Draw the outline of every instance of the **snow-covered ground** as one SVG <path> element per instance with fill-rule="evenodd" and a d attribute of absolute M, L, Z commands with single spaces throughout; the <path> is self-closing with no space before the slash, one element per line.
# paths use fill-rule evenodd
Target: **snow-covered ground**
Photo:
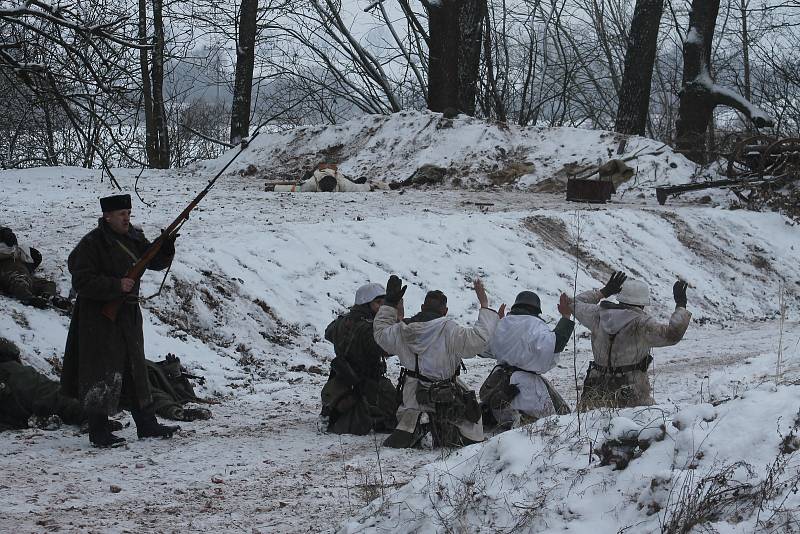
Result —
<path fill-rule="evenodd" d="M 17 532 L 64 531 L 130 532 L 199 531 L 299 532 L 330 530 L 420 532 L 541 531 L 651 532 L 669 523 L 684 495 L 710 473 L 742 460 L 753 466 L 752 478 L 739 466 L 736 479 L 758 485 L 777 457 L 788 462 L 761 502 L 710 517 L 721 532 L 751 532 L 756 528 L 784 532 L 764 525 L 775 509 L 796 510 L 798 497 L 778 484 L 797 472 L 796 454 L 778 454 L 779 443 L 790 433 L 800 406 L 800 273 L 798 228 L 781 215 L 734 211 L 677 201 L 662 207 L 634 190 L 601 207 L 566 203 L 562 195 L 500 189 L 401 191 L 349 194 L 287 194 L 263 192 L 263 177 L 280 172 L 284 161 L 312 159 L 346 133 L 372 128 L 370 118 L 336 131 L 333 126 L 278 154 L 287 134 L 260 138 L 204 201 L 180 233 L 177 257 L 162 294 L 144 305 L 146 352 L 152 360 L 176 352 L 190 371 L 208 378 L 200 394 L 218 399 L 211 421 L 187 423 L 172 441 L 136 441 L 132 427 L 121 432 L 131 441 L 125 450 L 98 451 L 71 428 L 48 432 L 33 429 L 0 434 L 0 530 Z M 654 394 L 660 404 L 652 409 L 584 414 L 579 432 L 575 415 L 543 421 L 448 456 L 441 451 L 397 451 L 379 447 L 383 436 L 334 436 L 318 431 L 319 398 L 333 349 L 321 336 L 327 322 L 351 303 L 355 289 L 366 281 L 383 282 L 394 272 L 407 281 L 406 308 L 414 311 L 429 288 L 447 292 L 451 313 L 466 324 L 478 314 L 469 279 L 483 276 L 493 304 L 510 303 L 518 291 L 529 288 L 541 294 L 547 319 L 554 320 L 557 294 L 599 287 L 616 268 L 652 283 L 653 313 L 665 318 L 671 308 L 671 286 L 677 275 L 687 280 L 693 321 L 683 343 L 655 351 Z M 56 280 L 63 295 L 70 291 L 65 259 L 76 242 L 97 223 L 98 198 L 113 191 L 98 171 L 58 168 L 0 172 L 1 221 L 44 253 L 43 272 Z M 390 122 L 416 117 L 413 128 L 421 132 L 428 115 L 400 115 L 385 120 L 341 166 L 352 175 L 392 163 L 404 179 L 421 163 L 443 164 L 451 156 L 459 169 L 481 167 L 479 153 L 488 137 L 502 146 L 564 147 L 552 170 L 530 177 L 531 184 L 549 178 L 570 158 L 594 162 L 618 146 L 612 134 L 561 129 L 534 133 L 514 132 L 499 140 L 494 126 L 481 129 L 469 119 L 445 131 L 451 138 L 440 150 L 413 145 L 420 138 Z M 180 171 L 145 171 L 137 186 L 144 203 L 134 196 L 134 221 L 155 237 L 203 185 L 218 161 Z M 69 319 L 50 311 L 34 310 L 0 297 L 0 335 L 18 342 L 26 362 L 50 374 L 63 349 Z M 601 465 L 590 452 L 608 429 L 664 421 L 667 434 L 621 472 Z M 689 181 L 692 167 L 669 151 L 654 157 L 646 179 L 657 183 Z M 573 344 L 551 376 L 555 385 L 574 406 Z M 586 329 L 579 327 L 574 358 L 581 379 L 591 355 Z M 477 388 L 492 366 L 491 360 L 468 360 L 465 379 Z M 162 276 L 151 272 L 144 277 L 143 294 L 155 292 Z M 137 172 L 118 171 L 118 180 L 131 192 Z M 255 164 L 266 174 L 242 176 L 238 171 Z M 479 183 L 483 170 L 462 173 Z M 389 359 L 390 375 L 397 377 L 397 359 Z M 446 152 L 462 136 L 461 152 Z"/>

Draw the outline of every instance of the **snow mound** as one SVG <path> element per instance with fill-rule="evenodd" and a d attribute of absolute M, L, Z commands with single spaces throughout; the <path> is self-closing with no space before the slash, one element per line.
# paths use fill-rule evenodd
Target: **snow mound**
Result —
<path fill-rule="evenodd" d="M 341 533 L 400 532 L 619 532 L 686 532 L 701 522 L 707 530 L 728 532 L 783 531 L 800 509 L 798 489 L 800 458 L 789 445 L 800 429 L 798 414 L 800 386 L 783 386 L 770 391 L 760 390 L 718 406 L 718 417 L 709 423 L 700 416 L 681 431 L 669 426 L 666 439 L 652 443 L 621 470 L 599 464 L 594 447 L 610 427 L 617 437 L 630 437 L 630 432 L 668 422 L 671 410 L 665 406 L 621 410 L 620 416 L 594 411 L 583 415 L 579 431 L 576 415 L 554 417 L 499 435 L 483 445 L 470 446 L 426 467 L 407 485 L 382 499 L 378 499 L 340 529 Z M 708 414 L 706 406 L 697 406 L 697 414 Z"/>
<path fill-rule="evenodd" d="M 631 180 L 619 188 L 620 192 L 631 190 L 652 192 L 655 186 L 687 182 L 696 170 L 696 165 L 659 142 L 641 137 L 620 135 L 613 132 L 564 127 L 520 126 L 502 123 L 493 123 L 462 115 L 452 119 L 427 111 L 405 111 L 389 115 L 367 115 L 336 125 L 307 126 L 277 133 L 261 133 L 229 169 L 259 180 L 300 180 L 306 171 L 324 161 L 334 163 L 349 177 L 392 182 L 408 178 L 422 165 L 434 165 L 445 169 L 450 185 L 513 185 L 523 189 L 563 191 L 568 173 L 576 173 L 585 166 L 602 164 L 612 159 L 636 158 L 627 162 L 636 172 Z M 225 164 L 235 151 L 230 151 L 212 163 L 205 164 L 207 169 Z M 627 142 L 621 154 L 618 150 L 623 137 Z"/>

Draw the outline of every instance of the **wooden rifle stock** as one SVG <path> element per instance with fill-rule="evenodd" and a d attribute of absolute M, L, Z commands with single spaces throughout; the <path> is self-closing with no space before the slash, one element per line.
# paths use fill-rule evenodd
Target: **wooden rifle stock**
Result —
<path fill-rule="evenodd" d="M 214 185 L 217 180 L 241 153 L 248 147 L 250 142 L 258 136 L 260 128 L 247 140 L 242 142 L 240 149 L 217 173 L 208 183 L 205 187 L 167 228 L 149 247 L 141 257 L 126 273 L 124 277 L 138 282 L 149 264 L 160 251 L 166 239 L 173 239 L 180 227 L 189 217 L 190 213 L 206 195 Z M 108 302 L 103 306 L 101 314 L 113 321 L 115 320 L 124 301 L 125 296 Z"/>

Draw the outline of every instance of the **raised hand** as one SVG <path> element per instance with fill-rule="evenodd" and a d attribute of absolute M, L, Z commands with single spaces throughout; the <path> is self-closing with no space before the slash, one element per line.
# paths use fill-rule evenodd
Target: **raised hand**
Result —
<path fill-rule="evenodd" d="M 479 278 L 474 278 L 474 290 L 475 292 L 481 307 L 488 307 L 488 300 L 482 280 Z"/>
<path fill-rule="evenodd" d="M 622 289 L 624 283 L 627 278 L 627 276 L 624 272 L 620 271 L 615 271 L 612 275 L 606 285 L 600 290 L 602 294 L 606 297 L 619 293 Z"/>
<path fill-rule="evenodd" d="M 688 283 L 679 279 L 673 286 L 673 294 L 676 305 L 680 307 L 686 308 L 687 304 L 687 298 L 686 294 Z"/>
<path fill-rule="evenodd" d="M 498 315 L 500 319 L 504 318 L 506 314 L 505 312 L 506 308 L 506 304 L 504 302 L 500 307 L 498 311 Z"/>
<path fill-rule="evenodd" d="M 407 286 L 402 285 L 402 280 L 395 275 L 391 275 L 386 286 L 386 294 L 383 303 L 389 306 L 396 307 L 402 299 L 407 288 Z"/>
<path fill-rule="evenodd" d="M 559 302 L 558 306 L 558 310 L 562 317 L 568 319 L 572 314 L 572 308 L 570 305 L 569 299 L 566 293 L 562 293 Z"/>

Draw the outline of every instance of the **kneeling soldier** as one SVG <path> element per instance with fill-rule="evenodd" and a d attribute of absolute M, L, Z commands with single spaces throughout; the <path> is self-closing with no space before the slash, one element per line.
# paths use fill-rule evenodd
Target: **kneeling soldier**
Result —
<path fill-rule="evenodd" d="M 322 416 L 328 418 L 328 431 L 340 434 L 351 434 L 364 435 L 373 430 L 378 432 L 391 431 L 396 423 L 397 397 L 396 391 L 390 380 L 385 377 L 387 353 L 377 344 L 373 336 L 373 318 L 383 302 L 385 291 L 381 284 L 372 283 L 361 286 L 356 292 L 355 305 L 346 313 L 330 323 L 325 332 L 325 339 L 333 343 L 336 356 L 332 362 L 329 379 L 322 391 Z"/>
<path fill-rule="evenodd" d="M 508 315 L 501 319 L 489 343 L 489 352 L 498 362 L 481 387 L 480 394 L 484 417 L 484 427 L 495 425 L 505 429 L 528 423 L 553 414 L 565 414 L 570 412 L 568 405 L 542 374 L 552 369 L 557 363 L 559 353 L 563 351 L 574 329 L 574 322 L 570 320 L 571 312 L 567 296 L 562 293 L 558 308 L 561 318 L 552 332 L 540 316 L 541 306 L 539 296 L 529 290 L 519 293 Z"/>
<path fill-rule="evenodd" d="M 403 448 L 415 446 L 425 434 L 424 422 L 428 418 L 435 446 L 456 447 L 483 441 L 483 433 L 480 408 L 474 391 L 469 390 L 458 378 L 463 358 L 471 358 L 484 351 L 499 319 L 498 313 L 488 308 L 488 300 L 481 281 L 477 278 L 474 287 L 480 306 L 477 323 L 471 328 L 462 327 L 447 316 L 447 297 L 440 291 L 428 291 L 420 312 L 409 319 L 403 320 L 402 299 L 405 289 L 400 279 L 393 275 L 388 282 L 386 298 L 374 321 L 375 341 L 388 352 L 397 354 L 404 369 L 401 376 L 402 403 L 398 411 L 398 423 L 396 429 L 384 442 L 386 446 Z"/>
<path fill-rule="evenodd" d="M 580 401 L 583 409 L 606 407 L 628 407 L 654 404 L 646 371 L 653 359 L 650 353 L 652 347 L 676 345 L 684 337 L 692 314 L 687 311 L 686 282 L 679 280 L 673 285 L 673 294 L 676 307 L 667 324 L 660 322 L 646 313 L 643 308 L 650 304 L 649 287 L 644 282 L 628 279 L 623 272 L 615 272 L 603 289 L 587 291 L 578 295 L 573 305 L 575 318 L 591 331 L 591 341 L 594 360 L 589 365 Z M 616 303 L 600 300 L 618 294 Z"/>

